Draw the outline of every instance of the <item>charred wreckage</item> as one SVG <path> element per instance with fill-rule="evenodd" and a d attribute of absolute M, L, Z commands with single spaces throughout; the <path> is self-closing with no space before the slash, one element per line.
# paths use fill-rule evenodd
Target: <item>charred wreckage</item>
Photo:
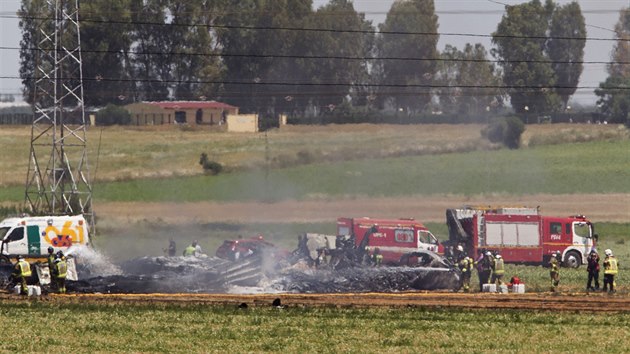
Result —
<path fill-rule="evenodd" d="M 460 272 L 450 260 L 428 250 L 419 250 L 404 255 L 404 264 L 376 264 L 373 249 L 371 255 L 367 233 L 376 231 L 371 228 L 357 245 L 354 235 L 335 236 L 309 233 L 300 235 L 297 249 L 292 252 L 283 251 L 260 237 L 227 241 L 218 249 L 215 257 L 143 257 L 130 260 L 119 265 L 115 271 L 104 274 L 77 264 L 77 281 L 67 281 L 67 292 L 84 293 L 258 293 L 330 293 L 355 292 L 392 292 L 422 290 L 457 290 L 460 286 Z M 0 265 L 0 283 L 6 288 L 11 288 L 11 264 Z M 41 272 L 35 271 L 30 283 L 40 283 L 38 276 Z M 44 293 L 50 288 L 42 283 Z M 35 268 L 44 266 L 35 264 Z"/>

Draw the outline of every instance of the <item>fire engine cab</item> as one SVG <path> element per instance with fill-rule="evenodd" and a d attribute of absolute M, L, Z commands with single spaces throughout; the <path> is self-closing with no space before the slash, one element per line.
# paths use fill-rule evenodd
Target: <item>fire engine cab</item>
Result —
<path fill-rule="evenodd" d="M 383 257 L 383 263 L 390 264 L 400 265 L 404 256 L 419 250 L 427 250 L 441 254 L 444 254 L 444 249 L 437 239 L 423 224 L 412 219 L 376 219 L 367 217 L 357 218 L 350 218 L 342 217 L 337 220 L 337 236 L 350 236 L 354 237 L 356 246 L 367 245 L 369 254 L 376 252 L 380 253 Z M 368 236 L 368 240 L 363 239 Z"/>

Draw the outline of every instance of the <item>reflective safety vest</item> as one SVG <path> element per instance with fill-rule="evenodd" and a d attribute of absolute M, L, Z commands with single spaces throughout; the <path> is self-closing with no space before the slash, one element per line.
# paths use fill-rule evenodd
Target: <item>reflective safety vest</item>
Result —
<path fill-rule="evenodd" d="M 53 271 L 52 270 L 54 266 L 55 255 L 53 254 L 49 254 L 47 261 L 48 262 L 49 270 Z"/>
<path fill-rule="evenodd" d="M 466 260 L 467 259 L 462 259 L 459 263 L 459 267 L 462 272 L 462 273 L 471 272 L 472 272 L 473 266 L 473 261 L 472 259 Z"/>
<path fill-rule="evenodd" d="M 195 254 L 196 248 L 191 245 L 190 245 L 184 249 L 183 256 L 193 256 Z"/>
<path fill-rule="evenodd" d="M 558 264 L 558 260 L 554 257 L 552 257 L 550 261 L 551 269 L 550 271 L 553 272 L 558 272 L 559 270 Z"/>
<path fill-rule="evenodd" d="M 497 275 L 501 275 L 505 273 L 504 265 L 504 261 L 503 258 L 500 258 L 495 261 L 495 269 L 494 273 Z"/>
<path fill-rule="evenodd" d="M 32 273 L 31 272 L 30 264 L 24 260 L 20 260 L 22 261 L 19 261 L 18 265 L 20 269 L 20 276 L 25 277 L 30 277 Z"/>
<path fill-rule="evenodd" d="M 55 270 L 56 268 L 55 276 L 56 278 L 65 279 L 67 274 L 67 263 L 65 260 L 61 260 L 55 264 Z"/>
<path fill-rule="evenodd" d="M 618 273 L 618 267 L 616 258 L 612 257 L 607 257 L 604 261 L 604 265 L 605 269 L 604 274 L 608 274 L 615 275 Z"/>
<path fill-rule="evenodd" d="M 380 254 L 377 254 L 373 255 L 373 260 L 376 265 L 380 265 L 382 264 L 383 256 Z"/>

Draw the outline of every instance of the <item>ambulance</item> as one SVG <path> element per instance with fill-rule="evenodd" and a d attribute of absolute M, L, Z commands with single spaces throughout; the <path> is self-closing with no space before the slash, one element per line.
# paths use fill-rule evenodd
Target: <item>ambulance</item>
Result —
<path fill-rule="evenodd" d="M 0 222 L 0 262 L 12 262 L 15 256 L 22 255 L 30 262 L 47 259 L 49 247 L 53 247 L 56 252 L 60 250 L 66 253 L 71 246 L 80 245 L 89 246 L 90 241 L 88 232 L 89 228 L 83 215 L 73 216 L 35 216 L 13 217 L 5 219 Z"/>

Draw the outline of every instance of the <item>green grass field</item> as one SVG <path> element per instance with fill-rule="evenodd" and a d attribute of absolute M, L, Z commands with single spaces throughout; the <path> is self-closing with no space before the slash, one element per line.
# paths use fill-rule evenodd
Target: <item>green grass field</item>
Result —
<path fill-rule="evenodd" d="M 449 310 L 414 308 L 372 309 L 308 308 L 287 308 L 279 310 L 271 307 L 258 307 L 241 310 L 234 307 L 217 307 L 197 305 L 182 307 L 175 305 L 58 305 L 34 302 L 30 303 L 3 303 L 0 319 L 11 333 L 3 339 L 2 352 L 166 352 L 259 353 L 263 352 L 304 353 L 334 353 L 491 352 L 572 352 L 593 351 L 609 353 L 627 353 L 630 349 L 630 314 L 559 313 L 539 311 L 479 310 Z"/>
<path fill-rule="evenodd" d="M 115 182 L 102 182 L 94 186 L 95 201 L 209 201 L 301 199 L 313 197 L 359 196 L 392 196 L 440 194 L 470 195 L 491 194 L 525 194 L 630 193 L 630 141 L 605 142 L 605 141 L 563 145 L 551 145 L 520 150 L 481 151 L 430 156 L 420 156 L 310 164 L 287 168 L 230 173 L 216 176 L 199 176 L 144 179 Z M 0 200 L 16 202 L 24 200 L 24 186 L 0 188 Z"/>

